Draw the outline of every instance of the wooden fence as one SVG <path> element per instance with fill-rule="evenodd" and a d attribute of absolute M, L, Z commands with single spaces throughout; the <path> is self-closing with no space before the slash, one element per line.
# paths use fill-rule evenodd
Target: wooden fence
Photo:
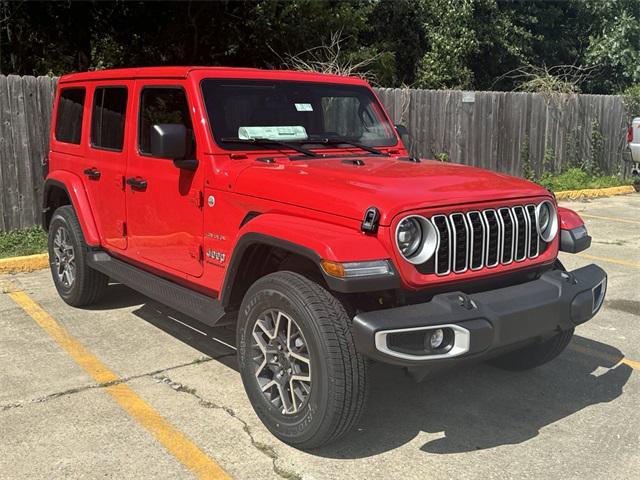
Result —
<path fill-rule="evenodd" d="M 412 136 L 411 152 L 416 156 L 442 159 L 486 168 L 514 175 L 521 175 L 526 167 L 538 173 L 552 168 L 556 171 L 571 165 L 595 164 L 602 170 L 613 174 L 623 170 L 622 160 L 626 145 L 627 118 L 621 96 L 563 95 L 551 98 L 529 93 L 439 91 L 407 89 L 375 89 L 395 122 L 406 125 Z M 42 159 L 46 156 L 52 104 L 58 79 L 47 77 L 0 76 L 0 231 L 31 226 L 39 222 L 42 188 Z"/>
<path fill-rule="evenodd" d="M 0 231 L 28 227 L 40 223 L 42 187 L 42 161 L 46 156 L 52 107 L 57 80 L 49 77 L 34 77 L 4 76 L 0 75 Z"/>
<path fill-rule="evenodd" d="M 548 98 L 540 94 L 513 92 L 474 92 L 398 89 L 378 89 L 377 93 L 395 122 L 405 124 L 412 135 L 411 152 L 418 157 L 439 158 L 521 176 L 526 163 L 539 175 L 544 169 L 557 171 L 570 166 L 595 166 L 607 173 L 623 173 L 623 153 L 626 149 L 627 116 L 621 96 L 593 95 L 559 95 Z"/>

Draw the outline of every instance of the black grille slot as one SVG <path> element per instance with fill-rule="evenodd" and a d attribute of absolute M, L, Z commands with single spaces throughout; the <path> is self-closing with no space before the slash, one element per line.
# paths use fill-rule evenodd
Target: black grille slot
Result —
<path fill-rule="evenodd" d="M 471 269 L 478 269 L 482 267 L 484 263 L 484 233 L 485 229 L 480 212 L 468 212 L 468 218 L 471 231 L 470 265 Z"/>
<path fill-rule="evenodd" d="M 455 247 L 453 265 L 454 272 L 462 272 L 467 269 L 468 243 L 469 232 L 464 215 L 460 213 L 455 213 L 450 216 L 451 223 L 453 228 L 454 237 L 453 238 Z"/>
<path fill-rule="evenodd" d="M 520 261 L 526 258 L 528 233 L 527 222 L 525 215 L 524 208 L 520 206 L 513 208 L 513 211 L 517 225 L 516 238 L 516 245 L 515 260 Z"/>
<path fill-rule="evenodd" d="M 439 246 L 436 253 L 435 272 L 440 275 L 450 273 L 450 262 L 449 264 L 451 245 L 451 237 L 448 222 L 444 215 L 439 215 L 432 218 L 433 223 L 437 230 L 439 235 Z"/>
<path fill-rule="evenodd" d="M 513 259 L 514 230 L 514 222 L 510 210 L 507 208 L 501 208 L 499 211 L 500 218 L 502 219 L 503 231 L 503 242 L 501 259 L 501 263 L 505 264 L 510 263 Z"/>
<path fill-rule="evenodd" d="M 496 266 L 499 262 L 499 242 L 501 235 L 501 231 L 500 224 L 498 220 L 497 213 L 493 210 L 486 210 L 484 213 L 486 222 L 488 229 L 488 244 L 486 254 L 486 266 L 491 267 Z"/>
<path fill-rule="evenodd" d="M 530 228 L 530 232 L 529 239 L 530 243 L 528 255 L 530 258 L 534 258 L 538 256 L 539 252 L 539 236 L 536 222 L 535 213 L 536 209 L 534 205 L 526 205 L 526 212 L 529 218 Z"/>

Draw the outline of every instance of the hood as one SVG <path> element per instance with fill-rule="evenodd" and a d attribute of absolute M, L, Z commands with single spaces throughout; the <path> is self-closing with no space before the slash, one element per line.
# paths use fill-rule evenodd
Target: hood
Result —
<path fill-rule="evenodd" d="M 420 163 L 399 160 L 395 158 L 361 157 L 362 165 L 354 165 L 354 157 L 344 158 L 289 160 L 282 159 L 270 164 L 257 162 L 242 171 L 237 178 L 234 190 L 239 193 L 281 202 L 354 219 L 361 220 L 367 208 L 374 206 L 379 209 L 381 216 L 380 225 L 389 225 L 395 215 L 408 210 L 505 199 L 505 200 L 549 194 L 543 187 L 523 179 L 468 166 L 422 159 Z"/>

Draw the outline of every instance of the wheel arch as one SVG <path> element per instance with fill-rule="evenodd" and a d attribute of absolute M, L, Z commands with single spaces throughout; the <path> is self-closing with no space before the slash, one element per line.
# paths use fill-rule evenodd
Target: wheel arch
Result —
<path fill-rule="evenodd" d="M 396 271 L 387 278 L 362 278 L 344 279 L 333 277 L 325 273 L 320 264 L 322 259 L 339 262 L 350 262 L 389 259 L 392 264 L 391 257 L 376 236 L 363 234 L 359 229 L 359 223 L 352 228 L 328 223 L 313 219 L 296 217 L 288 215 L 267 213 L 255 216 L 240 229 L 225 276 L 220 294 L 221 302 L 225 308 L 239 304 L 249 285 L 262 276 L 280 270 L 290 270 L 304 275 L 325 286 L 330 290 L 341 293 L 350 293 L 376 291 L 400 288 L 400 278 Z M 263 264 L 273 259 L 273 263 L 267 265 Z"/>
<path fill-rule="evenodd" d="M 78 218 L 87 245 L 94 246 L 100 246 L 100 240 L 95 221 L 85 189 L 80 178 L 69 172 L 57 172 L 49 175 L 45 181 L 43 190 L 42 223 L 43 228 L 47 231 L 54 212 L 58 207 L 65 205 L 71 205 L 74 209 Z"/>
<path fill-rule="evenodd" d="M 221 302 L 225 309 L 239 305 L 244 294 L 255 281 L 265 275 L 284 269 L 280 267 L 288 265 L 287 269 L 313 277 L 317 280 L 324 278 L 319 264 L 321 258 L 315 251 L 302 245 L 276 237 L 260 233 L 251 232 L 242 236 L 236 244 L 225 277 L 220 297 Z"/>

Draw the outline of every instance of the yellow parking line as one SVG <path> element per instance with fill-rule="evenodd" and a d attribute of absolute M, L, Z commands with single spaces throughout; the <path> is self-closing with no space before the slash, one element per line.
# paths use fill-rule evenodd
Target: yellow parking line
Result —
<path fill-rule="evenodd" d="M 611 363 L 618 362 L 612 367 L 614 368 L 622 364 L 626 365 L 630 367 L 635 370 L 640 370 L 640 362 L 633 360 L 628 359 L 624 357 L 621 359 L 614 355 L 591 348 L 582 346 L 574 343 L 569 344 L 569 349 L 589 356 L 602 359 Z"/>
<path fill-rule="evenodd" d="M 624 364 L 629 366 L 633 369 L 636 370 L 640 370 L 640 362 L 631 360 L 624 358 L 618 363 L 620 364 Z"/>
<path fill-rule="evenodd" d="M 154 409 L 137 395 L 129 386 L 123 383 L 107 385 L 105 389 L 124 411 L 152 434 L 163 446 L 172 455 L 200 479 L 226 479 L 230 478 L 222 468 L 202 451 L 190 440 L 173 426 Z M 50 315 L 27 295 L 24 291 L 8 289 L 8 295 L 34 320 L 99 384 L 107 384 L 116 382 L 120 379 L 106 366 L 77 340 L 73 337 Z"/>
<path fill-rule="evenodd" d="M 608 257 L 604 257 L 596 256 L 588 254 L 581 253 L 577 253 L 576 256 L 592 260 L 606 262 L 634 268 L 640 268 L 640 263 L 628 262 L 624 260 L 614 259 Z"/>
<path fill-rule="evenodd" d="M 602 216 L 586 214 L 580 213 L 580 217 L 604 220 L 605 220 L 631 224 L 640 225 L 640 221 L 626 219 L 615 217 Z"/>

